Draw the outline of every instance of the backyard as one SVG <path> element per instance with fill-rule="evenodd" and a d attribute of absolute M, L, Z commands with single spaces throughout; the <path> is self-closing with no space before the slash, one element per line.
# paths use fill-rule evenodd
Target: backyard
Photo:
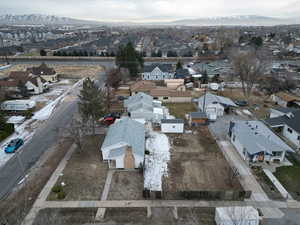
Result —
<path fill-rule="evenodd" d="M 190 113 L 191 112 L 196 112 L 197 110 L 196 105 L 193 103 L 164 103 L 163 105 L 167 107 L 169 110 L 170 114 L 176 117 L 177 118 L 185 119 L 186 117 L 185 115 Z"/>
<path fill-rule="evenodd" d="M 147 219 L 147 212 L 146 208 L 108 208 L 104 220 L 97 224 L 94 220 L 97 209 L 87 208 L 86 209 L 80 208 L 74 209 L 44 209 L 40 211 L 38 216 L 33 225 L 55 224 L 58 225 L 90 224 L 121 225 L 127 224 L 134 225 L 183 225 L 181 224 L 190 225 L 198 224 L 205 225 L 214 225 L 214 208 L 196 208 L 192 209 L 188 208 L 178 208 L 178 219 L 175 221 L 171 208 L 151 208 L 152 212 L 152 216 Z"/>
<path fill-rule="evenodd" d="M 231 169 L 210 133 L 207 127 L 201 127 L 192 134 L 184 134 L 171 137 L 171 143 L 173 143 L 171 153 L 171 159 L 168 166 L 168 176 L 164 180 L 164 192 L 166 198 L 174 199 L 180 197 L 177 192 L 186 191 L 241 191 L 242 189 L 237 177 L 232 176 L 232 171 Z"/>

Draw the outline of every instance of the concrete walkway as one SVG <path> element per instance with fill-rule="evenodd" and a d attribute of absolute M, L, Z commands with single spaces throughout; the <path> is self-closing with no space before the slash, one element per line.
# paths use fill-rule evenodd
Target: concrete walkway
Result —
<path fill-rule="evenodd" d="M 285 199 L 290 201 L 294 201 L 294 199 L 293 198 L 281 184 L 278 180 L 272 173 L 271 171 L 267 169 L 263 169 L 264 173 L 268 176 L 271 181 L 277 189 Z"/>
<path fill-rule="evenodd" d="M 110 188 L 110 187 L 112 180 L 113 175 L 115 171 L 116 170 L 109 170 L 107 174 L 107 176 L 103 192 L 102 191 L 101 201 L 103 201 L 107 200 Z M 95 218 L 96 221 L 98 221 L 104 218 L 106 210 L 106 208 L 99 208 L 97 211 Z"/>
<path fill-rule="evenodd" d="M 241 184 L 245 190 L 250 190 L 252 191 L 251 200 L 258 201 L 269 201 L 268 197 L 255 178 L 252 173 L 249 167 L 246 163 L 240 156 L 237 152 L 233 145 L 228 141 L 217 141 L 218 144 L 224 155 L 226 159 L 229 163 L 232 168 L 236 168 L 238 171 L 240 176 L 240 180 Z"/>
<path fill-rule="evenodd" d="M 247 206 L 252 206 L 256 208 L 268 208 L 272 209 L 285 208 L 300 208 L 300 203 L 298 202 L 288 203 L 290 202 L 276 201 L 222 201 L 186 200 L 108 200 L 104 201 L 98 200 L 100 201 L 48 201 L 44 203 L 44 208 L 123 208 L 135 208 L 158 207 L 212 207 L 216 207 Z"/>
<path fill-rule="evenodd" d="M 60 175 L 63 171 L 68 161 L 71 157 L 76 148 L 77 147 L 74 143 L 61 161 L 56 169 L 39 195 L 34 204 L 32 208 L 27 215 L 24 220 L 22 224 L 23 225 L 32 225 L 40 209 L 45 208 L 45 203 L 47 198 L 50 193 L 52 188 L 56 183 Z"/>

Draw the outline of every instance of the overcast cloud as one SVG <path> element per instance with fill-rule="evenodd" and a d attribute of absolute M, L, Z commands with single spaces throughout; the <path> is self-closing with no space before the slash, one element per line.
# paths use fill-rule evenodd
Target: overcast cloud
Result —
<path fill-rule="evenodd" d="M 115 0 L 7 0 L 9 1 L 1 0 L 0 5 L 0 14 L 28 14 L 33 13 L 46 14 L 71 17 L 81 19 L 104 20 L 168 20 L 192 18 L 240 15 L 249 15 L 278 16 L 288 16 L 291 11 L 298 13 L 300 8 L 300 1 L 290 0 L 204 0 Z"/>

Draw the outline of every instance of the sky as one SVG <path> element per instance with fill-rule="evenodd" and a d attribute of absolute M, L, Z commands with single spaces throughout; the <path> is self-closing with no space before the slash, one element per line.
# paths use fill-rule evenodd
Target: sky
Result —
<path fill-rule="evenodd" d="M 168 21 L 182 19 L 239 15 L 256 15 L 280 17 L 297 16 L 300 11 L 300 1 L 290 0 L 0 0 L 0 14 L 42 14 L 63 16 L 81 19 L 104 21 Z"/>

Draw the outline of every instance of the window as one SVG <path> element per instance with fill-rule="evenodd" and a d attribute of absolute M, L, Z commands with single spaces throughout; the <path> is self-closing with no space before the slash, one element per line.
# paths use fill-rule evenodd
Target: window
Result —
<path fill-rule="evenodd" d="M 169 98 L 165 96 L 165 97 L 162 98 L 165 100 L 167 100 Z"/>
<path fill-rule="evenodd" d="M 273 150 L 272 155 L 275 157 L 281 157 L 282 156 L 282 152 L 274 151 Z"/>
<path fill-rule="evenodd" d="M 174 125 L 172 127 L 174 130 L 176 126 Z"/>
<path fill-rule="evenodd" d="M 233 141 L 235 141 L 236 136 L 234 134 L 233 137 Z"/>
<path fill-rule="evenodd" d="M 153 99 L 158 100 L 158 97 L 154 97 Z"/>
<path fill-rule="evenodd" d="M 289 133 L 293 133 L 292 129 L 289 128 L 287 129 Z"/>

